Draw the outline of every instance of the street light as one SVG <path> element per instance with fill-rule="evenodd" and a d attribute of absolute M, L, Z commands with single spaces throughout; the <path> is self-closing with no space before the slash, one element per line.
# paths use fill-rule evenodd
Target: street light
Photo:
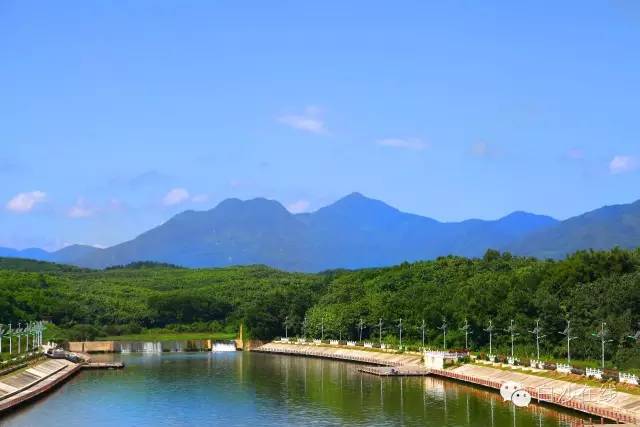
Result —
<path fill-rule="evenodd" d="M 360 318 L 359 323 L 359 339 L 360 343 L 362 341 L 363 325 L 363 320 L 364 319 Z"/>
<path fill-rule="evenodd" d="M 381 338 L 382 334 L 382 318 L 379 318 L 378 326 L 379 328 L 379 343 L 381 346 L 382 342 Z"/>
<path fill-rule="evenodd" d="M 470 330 L 470 326 L 468 322 L 467 318 L 465 318 L 465 322 L 463 326 L 460 328 L 465 334 L 465 349 L 469 350 L 468 339 L 468 335 L 473 333 L 474 332 Z"/>
<path fill-rule="evenodd" d="M 288 339 L 288 321 L 289 317 L 287 316 L 285 316 L 284 327 L 285 325 L 285 339 Z"/>
<path fill-rule="evenodd" d="M 514 337 L 520 334 L 515 333 L 515 328 L 514 321 L 515 320 L 511 319 L 510 324 L 506 331 L 510 332 L 511 342 L 511 358 L 515 357 L 514 356 Z"/>
<path fill-rule="evenodd" d="M 567 362 L 569 365 L 571 361 L 570 356 L 570 342 L 578 337 L 572 336 L 571 335 L 571 321 L 567 319 L 567 325 L 563 332 L 559 332 L 559 333 L 566 336 L 567 340 Z"/>
<path fill-rule="evenodd" d="M 602 369 L 604 369 L 605 365 L 605 344 L 614 341 L 612 340 L 608 340 L 605 338 L 609 335 L 609 331 L 605 329 L 606 323 L 602 321 L 601 325 L 601 329 L 598 333 L 593 333 L 592 336 L 594 336 L 600 339 L 601 343 L 601 359 Z"/>
<path fill-rule="evenodd" d="M 494 329 L 494 326 L 492 320 L 489 320 L 489 325 L 484 331 L 489 333 L 489 341 L 490 347 L 489 354 L 492 355 L 492 333 Z"/>
<path fill-rule="evenodd" d="M 421 330 L 422 340 L 422 348 L 426 347 L 425 346 L 425 337 L 426 323 L 424 319 L 422 319 L 422 321 L 421 325 L 417 328 Z"/>
<path fill-rule="evenodd" d="M 445 317 L 443 317 L 443 322 L 441 326 L 437 329 L 441 329 L 443 332 L 443 349 L 446 350 L 446 331 L 448 327 L 447 322 Z"/>
<path fill-rule="evenodd" d="M 540 340 L 546 337 L 546 335 L 540 335 L 542 331 L 542 329 L 539 324 L 540 320 L 538 319 L 537 318 L 535 328 L 529 332 L 535 335 L 536 337 L 537 360 L 540 360 Z"/>
<path fill-rule="evenodd" d="M 402 319 L 399 319 L 399 345 L 401 349 L 402 347 Z"/>

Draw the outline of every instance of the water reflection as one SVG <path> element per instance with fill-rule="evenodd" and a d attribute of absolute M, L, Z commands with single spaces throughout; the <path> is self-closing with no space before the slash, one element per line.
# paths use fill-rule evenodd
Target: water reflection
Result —
<path fill-rule="evenodd" d="M 140 426 L 200 424 L 213 425 L 242 425 L 253 424 L 262 426 L 299 425 L 384 425 L 471 426 L 511 426 L 525 427 L 566 425 L 579 419 L 577 415 L 534 405 L 524 409 L 502 402 L 497 394 L 487 390 L 430 377 L 389 378 L 364 375 L 356 371 L 357 365 L 334 361 L 253 353 L 165 353 L 154 358 L 136 354 L 100 356 L 104 358 L 122 358 L 128 366 L 122 371 L 84 372 L 47 398 L 3 420 L 2 425 L 23 426 L 50 424 L 49 420 L 65 420 L 66 425 L 135 425 Z"/>

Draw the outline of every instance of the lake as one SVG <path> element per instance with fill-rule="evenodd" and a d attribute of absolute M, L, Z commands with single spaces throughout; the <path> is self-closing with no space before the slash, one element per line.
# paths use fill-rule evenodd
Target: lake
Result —
<path fill-rule="evenodd" d="M 94 360 L 122 360 L 126 365 L 126 369 L 109 371 L 84 371 L 44 398 L 2 418 L 2 426 L 66 425 L 119 426 L 176 426 L 185 425 L 258 426 L 341 425 L 362 426 L 367 425 L 388 426 L 403 425 L 444 426 L 519 426 L 567 426 L 580 419 L 581 415 L 535 404 L 524 410 L 502 401 L 498 393 L 433 377 L 383 378 L 362 374 L 356 371 L 358 365 L 342 362 L 280 355 L 240 352 L 217 353 L 198 353 L 118 354 L 96 356 Z"/>

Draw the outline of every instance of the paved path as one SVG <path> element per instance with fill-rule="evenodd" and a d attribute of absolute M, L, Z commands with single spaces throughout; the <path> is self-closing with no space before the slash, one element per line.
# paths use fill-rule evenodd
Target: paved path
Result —
<path fill-rule="evenodd" d="M 82 365 L 73 363 L 64 359 L 51 359 L 17 372 L 0 378 L 0 413 L 12 408 L 43 393 L 48 391 L 72 375 L 80 369 Z"/>
<path fill-rule="evenodd" d="M 260 346 L 251 351 L 307 356 L 325 358 L 358 362 L 382 366 L 402 366 L 409 365 L 422 366 L 421 355 L 405 354 L 400 354 L 375 351 L 369 351 L 352 347 L 324 345 L 302 344 L 290 344 L 274 342 Z"/>
<path fill-rule="evenodd" d="M 498 369 L 474 364 L 467 364 L 451 370 L 431 370 L 432 374 L 499 389 L 502 384 L 508 381 L 514 381 L 522 385 L 534 398 L 590 414 L 628 423 L 640 423 L 640 396 L 617 391 L 609 386 L 593 387 L 566 381 L 537 376 L 515 371 Z"/>

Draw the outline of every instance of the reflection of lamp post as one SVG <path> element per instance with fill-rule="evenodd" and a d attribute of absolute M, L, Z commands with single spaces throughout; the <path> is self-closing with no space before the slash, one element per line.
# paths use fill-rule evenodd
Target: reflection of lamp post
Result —
<path fill-rule="evenodd" d="M 566 336 L 567 338 L 567 362 L 569 365 L 571 361 L 570 356 L 570 342 L 578 337 L 571 336 L 571 324 L 570 320 L 567 320 L 567 325 L 563 332 L 559 332 L 559 333 Z"/>
<path fill-rule="evenodd" d="M 607 340 L 606 337 L 609 333 L 605 328 L 606 324 L 605 322 L 602 322 L 601 326 L 601 330 L 597 333 L 591 334 L 594 336 L 600 338 L 601 344 L 601 359 L 602 369 L 604 369 L 605 365 L 605 344 L 614 341 L 612 340 Z"/>
<path fill-rule="evenodd" d="M 536 335 L 536 340 L 537 360 L 540 360 L 540 340 L 547 336 L 545 335 L 540 335 L 542 331 L 542 329 L 539 325 L 539 319 L 537 319 L 536 322 L 536 326 L 532 331 L 528 331 L 531 333 Z"/>

